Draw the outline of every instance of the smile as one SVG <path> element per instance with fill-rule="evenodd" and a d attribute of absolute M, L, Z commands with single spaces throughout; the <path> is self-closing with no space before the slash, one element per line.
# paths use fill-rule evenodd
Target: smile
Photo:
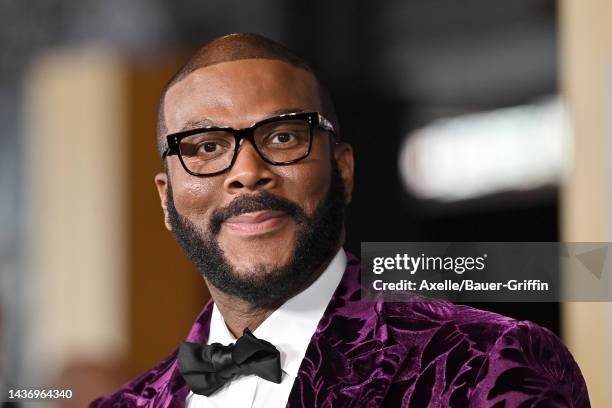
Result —
<path fill-rule="evenodd" d="M 287 213 L 282 211 L 257 211 L 259 212 L 247 213 L 227 219 L 224 224 L 227 228 L 242 235 L 256 235 L 270 232 L 280 228 L 287 220 L 289 218 Z"/>

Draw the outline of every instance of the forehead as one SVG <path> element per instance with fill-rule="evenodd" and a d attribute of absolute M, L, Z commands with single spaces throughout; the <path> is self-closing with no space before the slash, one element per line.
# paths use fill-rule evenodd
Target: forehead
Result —
<path fill-rule="evenodd" d="M 212 124 L 241 128 L 270 116 L 271 112 L 285 110 L 320 111 L 320 102 L 316 80 L 310 72 L 281 61 L 264 59 L 247 59 L 216 64 L 195 70 L 169 89 L 165 98 L 164 112 L 166 124 L 169 133 L 182 130 L 194 123 L 200 123 L 207 118 Z"/>

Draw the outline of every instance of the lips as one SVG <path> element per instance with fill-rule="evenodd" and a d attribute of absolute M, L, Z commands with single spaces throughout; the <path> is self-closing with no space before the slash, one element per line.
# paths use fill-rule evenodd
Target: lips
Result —
<path fill-rule="evenodd" d="M 232 230 L 240 233 L 253 234 L 268 232 L 278 227 L 287 219 L 288 215 L 286 212 L 280 211 L 260 211 L 256 212 L 242 214 L 238 216 L 231 217 L 224 222 L 227 227 Z"/>

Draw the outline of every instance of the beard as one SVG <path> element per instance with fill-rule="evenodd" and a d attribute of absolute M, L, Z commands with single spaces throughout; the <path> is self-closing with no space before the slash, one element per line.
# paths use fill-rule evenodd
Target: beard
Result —
<path fill-rule="evenodd" d="M 330 187 L 325 197 L 317 206 L 312 215 L 308 215 L 298 204 L 265 191 L 250 196 L 238 196 L 227 206 L 213 211 L 208 227 L 203 231 L 189 220 L 177 212 L 173 200 L 172 186 L 168 181 L 167 198 L 167 206 L 170 224 L 178 242 L 190 260 L 211 285 L 227 294 L 235 296 L 257 307 L 267 307 L 276 306 L 303 290 L 325 263 L 331 259 L 339 243 L 343 227 L 345 203 L 345 189 L 335 160 L 332 156 L 332 173 Z M 295 243 L 293 248 L 278 248 L 278 250 L 291 251 L 290 259 L 286 265 L 267 265 L 255 262 L 241 273 L 229 262 L 219 244 L 218 237 L 223 222 L 233 216 L 262 210 L 283 211 L 293 218 L 296 223 Z"/>

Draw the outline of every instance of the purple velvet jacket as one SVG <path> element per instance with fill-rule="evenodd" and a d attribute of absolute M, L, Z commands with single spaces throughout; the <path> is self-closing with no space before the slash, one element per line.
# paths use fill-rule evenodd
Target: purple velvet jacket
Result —
<path fill-rule="evenodd" d="M 440 301 L 393 303 L 369 303 L 360 301 L 360 266 L 357 258 L 349 254 L 347 269 L 310 342 L 289 397 L 286 407 L 590 407 L 587 389 L 579 368 L 566 348 L 552 332 L 529 321 L 518 321 L 493 313 Z M 170 356 L 150 370 L 129 382 L 113 394 L 94 401 L 89 408 L 124 407 L 184 408 L 188 389 L 177 367 L 176 350 Z M 187 337 L 190 342 L 207 342 L 212 306 L 210 301 L 198 317 Z"/>

